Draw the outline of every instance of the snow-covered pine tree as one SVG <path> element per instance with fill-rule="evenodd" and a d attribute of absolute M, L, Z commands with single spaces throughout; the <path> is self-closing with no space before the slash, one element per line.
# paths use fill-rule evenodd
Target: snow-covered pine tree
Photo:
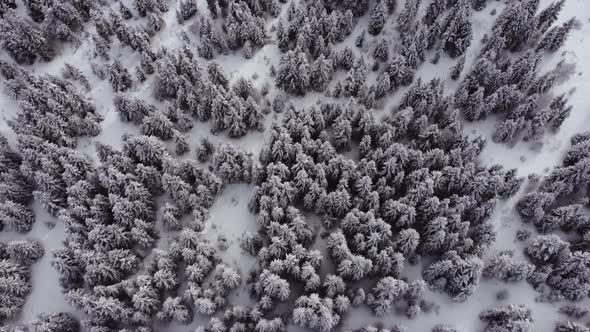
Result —
<path fill-rule="evenodd" d="M 387 19 L 389 15 L 389 9 L 387 5 L 387 0 L 381 0 L 383 1 L 378 1 L 373 10 L 371 14 L 367 31 L 372 35 L 378 35 L 382 30 L 385 25 Z"/>

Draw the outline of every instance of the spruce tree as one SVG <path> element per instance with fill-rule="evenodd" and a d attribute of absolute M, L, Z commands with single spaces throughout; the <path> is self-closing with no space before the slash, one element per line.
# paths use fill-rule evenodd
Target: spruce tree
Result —
<path fill-rule="evenodd" d="M 386 0 L 380 0 L 376 5 L 373 10 L 371 14 L 367 31 L 372 35 L 378 35 L 382 30 L 385 25 L 387 19 L 389 14 L 389 10 L 386 3 Z"/>

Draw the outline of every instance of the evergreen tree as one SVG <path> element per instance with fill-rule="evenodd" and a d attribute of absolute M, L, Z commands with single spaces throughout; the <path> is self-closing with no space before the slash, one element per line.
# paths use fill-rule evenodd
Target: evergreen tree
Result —
<path fill-rule="evenodd" d="M 7 53 L 19 64 L 31 64 L 39 57 L 45 61 L 50 61 L 53 57 L 53 52 L 45 33 L 32 23 L 25 19 L 21 19 L 18 15 L 6 15 L 0 21 L 0 43 Z"/>
<path fill-rule="evenodd" d="M 575 18 L 572 18 L 559 27 L 555 27 L 548 31 L 545 35 L 541 40 L 537 46 L 537 50 L 546 50 L 550 52 L 555 52 L 561 48 L 564 45 L 567 38 L 575 23 Z"/>
<path fill-rule="evenodd" d="M 587 327 L 581 324 L 574 322 L 569 321 L 565 322 L 558 322 L 555 328 L 555 332 L 586 332 L 590 331 L 590 329 Z"/>
<path fill-rule="evenodd" d="M 558 18 L 559 14 L 561 11 L 565 3 L 565 0 L 559 0 L 554 2 L 540 12 L 536 20 L 536 28 L 539 34 L 545 33 Z"/>
<path fill-rule="evenodd" d="M 463 55 L 471 43 L 473 33 L 470 18 L 471 11 L 465 0 L 460 0 L 455 6 L 452 11 L 445 27 L 443 27 L 443 31 L 441 39 L 443 49 L 452 57 L 460 56 Z"/>
<path fill-rule="evenodd" d="M 405 2 L 404 7 L 398 18 L 399 28 L 400 32 L 404 35 L 410 31 L 415 22 L 415 19 L 417 15 L 419 7 L 421 3 L 421 0 L 410 0 Z"/>
<path fill-rule="evenodd" d="M 484 9 L 485 8 L 487 4 L 487 0 L 472 0 L 472 6 L 476 11 L 480 11 Z"/>
<path fill-rule="evenodd" d="M 308 60 L 307 55 L 299 49 L 294 50 L 296 51 L 289 51 L 281 57 L 281 61 L 276 79 L 277 86 L 287 92 L 298 95 L 304 95 L 310 84 L 310 66 Z"/>
<path fill-rule="evenodd" d="M 424 279 L 428 284 L 435 288 L 441 288 L 451 295 L 455 301 L 464 301 L 474 292 L 477 285 L 483 269 L 483 262 L 478 257 L 468 257 L 464 259 L 458 256 L 456 252 L 450 252 L 446 254 L 444 259 L 427 266 L 423 273 Z"/>
<path fill-rule="evenodd" d="M 527 195 L 520 200 L 517 205 L 517 209 L 520 215 L 524 217 L 526 221 L 530 220 L 534 222 L 542 219 L 545 214 L 545 210 L 553 203 L 555 199 L 555 195 L 550 193 L 540 192 L 535 192 Z"/>
<path fill-rule="evenodd" d="M 179 2 L 179 6 L 176 12 L 177 21 L 181 24 L 188 20 L 189 19 L 197 13 L 197 4 L 196 0 L 182 0 Z"/>
<path fill-rule="evenodd" d="M 395 54 L 392 58 L 388 64 L 387 72 L 389 75 L 392 88 L 397 88 L 401 86 L 405 86 L 409 85 L 413 81 L 414 75 L 414 71 L 412 67 L 408 65 L 407 59 L 403 55 Z"/>
<path fill-rule="evenodd" d="M 487 324 L 485 330 L 486 332 L 501 331 L 511 331 L 528 332 L 533 331 L 533 320 L 531 310 L 522 305 L 507 305 L 509 306 L 500 307 L 493 309 L 486 310 L 480 313 L 480 320 L 484 321 Z"/>
<path fill-rule="evenodd" d="M 42 332 L 52 332 L 56 331 L 71 332 L 76 332 L 80 331 L 80 325 L 76 318 L 74 318 L 70 313 L 61 312 L 57 313 L 46 314 L 46 313 L 40 315 L 39 320 L 33 323 L 37 331 Z"/>
<path fill-rule="evenodd" d="M 295 303 L 295 307 L 293 311 L 293 320 L 297 325 L 323 332 L 327 332 L 333 330 L 340 320 L 340 315 L 335 312 L 334 303 L 332 299 L 328 298 L 320 298 L 319 295 L 314 293 L 308 296 L 302 296 L 297 299 Z"/>
<path fill-rule="evenodd" d="M 323 92 L 327 87 L 329 83 L 332 79 L 334 66 L 331 59 L 326 59 L 322 53 L 314 62 L 310 74 L 310 79 L 311 85 L 314 90 L 318 92 Z"/>
<path fill-rule="evenodd" d="M 142 134 L 150 136 L 155 136 L 163 140 L 167 140 L 173 137 L 173 123 L 162 113 L 157 111 L 155 112 L 151 112 L 151 114 L 144 118 L 141 126 L 141 130 Z"/>
<path fill-rule="evenodd" d="M 9 230 L 23 233 L 31 230 L 35 219 L 33 212 L 24 205 L 8 200 L 0 203 L 0 222 L 3 228 Z"/>
<path fill-rule="evenodd" d="M 431 26 L 437 21 L 443 12 L 447 9 L 447 5 L 448 1 L 444 0 L 432 0 L 429 4 L 426 9 L 426 13 L 424 17 L 424 23 Z"/>
<path fill-rule="evenodd" d="M 179 322 L 184 323 L 191 321 L 191 313 L 186 306 L 182 303 L 182 299 L 179 297 L 168 297 L 163 303 L 161 311 L 157 315 L 158 319 L 163 320 L 175 320 Z"/>
<path fill-rule="evenodd" d="M 512 2 L 506 7 L 498 18 L 493 28 L 493 32 L 496 37 L 504 42 L 505 48 L 514 51 L 520 50 L 526 45 L 534 31 L 534 14 L 538 6 L 539 2 L 538 0 L 525 0 L 527 1 Z"/>
<path fill-rule="evenodd" d="M 463 70 L 465 64 L 465 60 L 466 60 L 465 56 L 461 56 L 463 57 L 460 57 L 456 64 L 451 68 L 451 75 L 450 73 L 451 79 L 456 80 L 459 78 Z"/>
<path fill-rule="evenodd" d="M 389 9 L 386 3 L 386 0 L 380 0 L 374 8 L 371 14 L 368 27 L 368 32 L 372 35 L 378 35 L 382 30 L 384 26 L 389 15 Z"/>
<path fill-rule="evenodd" d="M 131 76 L 126 68 L 122 64 L 119 60 L 115 60 L 108 68 L 108 79 L 116 93 L 119 92 L 125 91 L 130 88 L 132 84 L 132 80 Z"/>
<path fill-rule="evenodd" d="M 44 255 L 44 250 L 40 243 L 35 241 L 19 240 L 15 240 L 8 243 L 7 251 L 12 261 L 16 262 L 24 266 L 30 266 Z"/>
<path fill-rule="evenodd" d="M 373 51 L 373 57 L 376 59 L 384 62 L 387 61 L 389 54 L 389 46 L 386 40 L 384 39 L 379 39 L 377 42 Z"/>
<path fill-rule="evenodd" d="M 520 281 L 527 278 L 530 273 L 534 270 L 534 266 L 523 262 L 513 262 L 512 253 L 508 253 L 502 253 L 494 256 L 484 269 L 483 272 L 483 276 L 487 278 L 496 278 L 506 282 L 513 282 Z"/>

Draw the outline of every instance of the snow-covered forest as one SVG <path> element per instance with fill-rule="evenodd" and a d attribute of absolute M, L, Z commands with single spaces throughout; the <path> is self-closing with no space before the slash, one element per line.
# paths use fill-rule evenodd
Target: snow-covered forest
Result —
<path fill-rule="evenodd" d="M 0 0 L 0 332 L 306 332 L 590 332 L 590 38 L 590 2 L 586 0 Z"/>

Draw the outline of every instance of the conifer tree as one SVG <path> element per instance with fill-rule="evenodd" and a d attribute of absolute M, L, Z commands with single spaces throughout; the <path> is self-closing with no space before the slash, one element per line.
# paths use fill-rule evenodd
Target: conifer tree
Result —
<path fill-rule="evenodd" d="M 389 15 L 389 8 L 387 7 L 386 0 L 381 0 L 383 1 L 379 1 L 372 11 L 369 22 L 368 31 L 371 35 L 378 35 L 382 30 L 384 26 Z"/>
<path fill-rule="evenodd" d="M 327 59 L 322 53 L 314 62 L 311 68 L 310 75 L 310 79 L 311 85 L 314 90 L 318 92 L 323 92 L 327 87 L 329 83 L 332 79 L 334 66 L 331 59 Z"/>
<path fill-rule="evenodd" d="M 565 0 L 557 0 L 549 5 L 548 7 L 544 9 L 537 15 L 536 22 L 536 28 L 539 34 L 544 34 L 558 18 L 559 14 L 561 11 L 565 3 Z"/>
<path fill-rule="evenodd" d="M 42 30 L 38 28 L 32 23 L 25 19 L 21 19 L 18 15 L 6 15 L 0 21 L 0 44 L 11 57 L 19 64 L 31 64 L 39 57 L 45 61 L 50 61 L 53 57 L 53 52 L 46 35 Z"/>
<path fill-rule="evenodd" d="M 553 28 L 546 33 L 537 46 L 537 50 L 546 50 L 550 52 L 555 52 L 561 48 L 565 43 L 569 34 L 573 27 L 575 22 L 575 17 L 566 22 L 561 26 Z"/>
<path fill-rule="evenodd" d="M 465 64 L 465 60 L 466 60 L 465 56 L 463 56 L 459 58 L 457 62 L 451 69 L 451 75 L 450 73 L 451 79 L 456 80 L 459 78 L 463 70 Z"/>
<path fill-rule="evenodd" d="M 33 322 L 33 326 L 35 326 L 36 330 L 40 332 L 52 332 L 56 331 L 71 332 L 78 332 L 80 329 L 80 324 L 77 319 L 73 317 L 70 313 L 62 312 L 55 313 L 47 314 L 45 313 L 40 315 L 39 320 Z"/>
<path fill-rule="evenodd" d="M 289 51 L 282 56 L 276 79 L 276 83 L 278 87 L 284 90 L 284 91 L 298 95 L 304 95 L 310 84 L 310 65 L 306 54 L 299 49 L 294 50 L 296 51 Z"/>

